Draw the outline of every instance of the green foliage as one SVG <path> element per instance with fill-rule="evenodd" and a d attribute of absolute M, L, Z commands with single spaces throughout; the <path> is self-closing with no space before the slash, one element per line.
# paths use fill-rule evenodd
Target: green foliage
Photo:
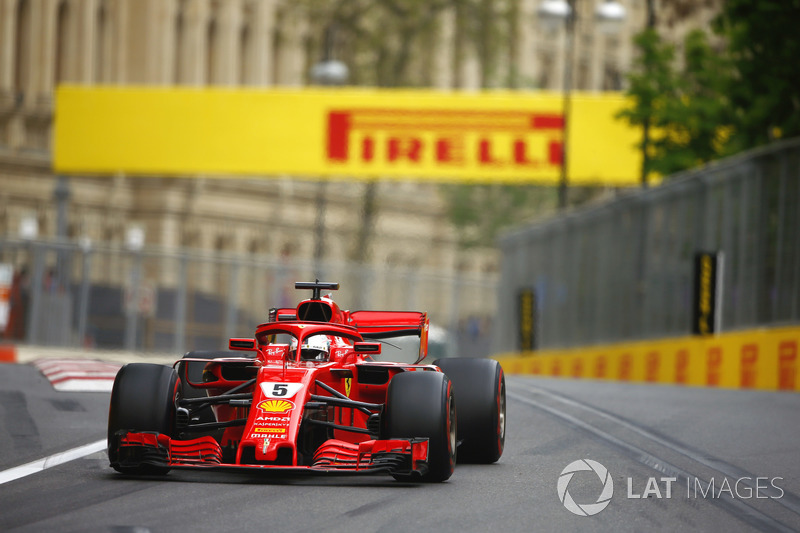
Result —
<path fill-rule="evenodd" d="M 731 70 L 726 59 L 711 48 L 705 34 L 698 30 L 688 34 L 684 44 L 683 69 L 675 68 L 675 50 L 673 46 L 662 41 L 654 30 L 648 29 L 637 36 L 634 42 L 640 53 L 629 76 L 630 87 L 627 94 L 635 100 L 633 106 L 616 115 L 637 126 L 649 126 L 649 138 L 647 142 L 644 172 L 666 175 L 707 162 L 723 154 L 726 137 L 730 133 L 729 104 L 726 96 Z"/>
<path fill-rule="evenodd" d="M 486 246 L 494 246 L 496 236 L 500 230 L 518 224 L 524 220 L 554 209 L 556 204 L 556 192 L 553 187 L 537 186 L 487 185 L 443 185 L 441 189 L 449 207 L 448 212 L 450 219 L 459 232 L 459 241 L 463 247 Z"/>
<path fill-rule="evenodd" d="M 345 62 L 351 70 L 349 84 L 383 87 L 404 87 L 429 86 L 435 47 L 440 30 L 441 15 L 448 12 L 456 16 L 456 38 L 475 47 L 483 68 L 482 86 L 489 86 L 494 73 L 493 69 L 507 33 L 506 0 L 298 0 L 295 6 L 306 10 L 314 22 L 309 35 L 310 50 L 319 49 L 321 55 L 326 27 L 335 29 L 335 58 Z"/>
<path fill-rule="evenodd" d="M 443 14 L 454 16 L 455 25 L 454 70 L 458 71 L 463 64 L 465 47 L 473 47 L 481 65 L 481 87 L 490 88 L 510 75 L 498 71 L 498 57 L 511 51 L 508 37 L 516 27 L 519 6 L 512 0 L 298 0 L 296 6 L 307 11 L 315 23 L 310 32 L 309 49 L 323 51 L 322 39 L 327 30 L 334 29 L 333 57 L 346 63 L 350 70 L 349 84 L 385 87 L 407 87 L 431 85 L 433 53 Z M 498 230 L 555 205 L 555 190 L 551 187 L 526 187 L 453 185 L 442 187 L 451 221 L 456 226 L 462 246 L 492 246 Z M 376 209 L 368 193 L 364 202 L 364 221 L 352 256 L 363 262 L 367 254 L 372 213 Z"/>
<path fill-rule="evenodd" d="M 726 0 L 713 28 L 725 45 L 718 50 L 710 45 L 706 34 L 698 30 L 687 35 L 680 69 L 676 64 L 674 47 L 666 43 L 651 29 L 639 34 L 634 42 L 639 54 L 629 75 L 628 95 L 633 98 L 633 105 L 618 114 L 618 118 L 648 129 L 648 142 L 642 148 L 645 154 L 644 172 L 668 175 L 724 156 L 767 143 L 777 138 L 800 135 L 800 70 L 797 66 L 800 55 L 800 0 Z"/>
<path fill-rule="evenodd" d="M 790 137 L 800 135 L 800 50 L 800 0 L 725 0 L 721 14 L 715 22 L 715 31 L 727 38 L 729 51 L 736 74 L 731 81 L 729 95 L 737 126 L 731 149 L 744 149 L 766 143 L 778 137 Z"/>
<path fill-rule="evenodd" d="M 677 94 L 666 102 L 665 114 L 671 121 L 664 125 L 671 129 L 664 142 L 664 153 L 673 153 L 681 158 L 675 162 L 674 171 L 710 161 L 724 154 L 725 138 L 731 127 L 729 113 L 730 104 L 726 94 L 731 74 L 731 69 L 728 61 L 709 46 L 706 34 L 698 30 L 688 34 L 685 41 L 684 68 L 676 83 Z M 663 169 L 668 172 L 674 169 Z"/>
<path fill-rule="evenodd" d="M 639 53 L 628 76 L 629 86 L 627 94 L 633 98 L 634 105 L 618 113 L 617 117 L 625 120 L 632 125 L 650 127 L 662 121 L 658 115 L 665 107 L 668 100 L 674 97 L 676 81 L 672 67 L 675 52 L 674 47 L 661 41 L 657 33 L 651 28 L 635 36 L 634 43 Z M 646 155 L 642 170 L 648 175 L 654 172 L 661 172 L 660 162 L 652 135 L 642 148 Z"/>

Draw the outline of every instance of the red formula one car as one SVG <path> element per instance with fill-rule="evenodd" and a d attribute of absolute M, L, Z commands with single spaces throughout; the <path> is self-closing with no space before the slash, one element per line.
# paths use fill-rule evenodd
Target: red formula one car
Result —
<path fill-rule="evenodd" d="M 344 311 L 323 290 L 338 290 L 338 283 L 296 283 L 297 289 L 312 289 L 313 295 L 294 308 L 270 310 L 270 321 L 257 327 L 254 339 L 229 339 L 229 349 L 245 352 L 189 352 L 172 366 L 132 363 L 120 368 L 111 393 L 108 428 L 108 454 L 112 468 L 126 474 L 159 474 L 174 468 L 245 469 L 315 473 L 387 473 L 399 480 L 446 481 L 453 472 L 456 461 L 488 463 L 498 461 L 503 451 L 505 432 L 505 385 L 502 367 L 491 359 L 445 358 L 428 365 L 419 364 L 427 355 L 428 316 L 422 312 Z M 402 349 L 412 339 L 415 351 L 410 363 L 384 361 L 386 352 Z"/>

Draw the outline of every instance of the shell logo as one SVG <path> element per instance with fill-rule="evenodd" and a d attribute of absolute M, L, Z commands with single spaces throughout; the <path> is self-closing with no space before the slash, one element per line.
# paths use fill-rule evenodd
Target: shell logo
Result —
<path fill-rule="evenodd" d="M 295 407 L 294 403 L 286 400 L 268 400 L 262 402 L 258 404 L 258 407 L 265 412 L 270 413 L 285 413 Z"/>

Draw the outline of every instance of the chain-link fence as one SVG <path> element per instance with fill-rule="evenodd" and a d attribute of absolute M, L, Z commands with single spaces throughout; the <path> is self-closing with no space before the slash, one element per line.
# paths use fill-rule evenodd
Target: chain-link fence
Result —
<path fill-rule="evenodd" d="M 724 330 L 800 322 L 800 141 L 794 139 L 743 155 L 679 177 L 658 188 L 626 194 L 608 203 L 577 210 L 545 222 L 508 233 L 500 241 L 503 262 L 500 280 L 486 274 L 449 275 L 427 270 L 326 262 L 321 264 L 289 258 L 146 248 L 135 250 L 95 243 L 0 239 L 0 266 L 14 268 L 10 285 L 0 288 L 9 304 L 3 338 L 28 344 L 183 353 L 191 349 L 220 349 L 230 336 L 251 336 L 255 325 L 265 321 L 270 307 L 292 306 L 304 295 L 294 290 L 293 283 L 318 278 L 342 283 L 335 297 L 346 309 L 427 310 L 449 354 L 480 356 L 520 349 L 520 294 L 534 295 L 533 334 L 537 348 L 562 347 L 690 334 L 695 255 L 699 251 L 723 253 L 721 325 Z"/>
<path fill-rule="evenodd" d="M 0 240 L 0 265 L 13 268 L 13 281 L 5 288 L 8 311 L 5 329 L 0 328 L 5 340 L 37 345 L 183 353 L 188 350 L 225 348 L 229 337 L 252 337 L 256 325 L 266 321 L 270 307 L 291 307 L 311 294 L 293 289 L 296 281 L 322 280 L 339 282 L 341 289 L 333 295 L 344 309 L 376 309 L 428 311 L 433 327 L 432 341 L 440 353 L 486 356 L 489 351 L 490 323 L 495 311 L 496 279 L 485 274 L 444 275 L 431 270 L 370 266 L 327 262 L 319 264 L 294 259 L 252 255 L 212 254 L 197 251 L 148 248 L 133 250 L 118 246 L 75 242 Z"/>
<path fill-rule="evenodd" d="M 520 295 L 532 295 L 535 310 L 527 324 L 538 348 L 568 347 L 627 340 L 686 335 L 691 333 L 693 290 L 693 258 L 697 252 L 721 252 L 724 262 L 721 284 L 721 329 L 731 330 L 800 321 L 800 140 L 791 140 L 738 156 L 677 177 L 657 188 L 627 194 L 605 204 L 582 209 L 506 234 L 501 240 L 502 264 L 498 308 L 492 344 L 495 353 L 521 349 Z"/>

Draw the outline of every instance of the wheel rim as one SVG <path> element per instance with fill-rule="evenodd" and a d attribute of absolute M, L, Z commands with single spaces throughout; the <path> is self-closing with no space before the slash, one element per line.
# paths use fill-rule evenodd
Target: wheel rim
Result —
<path fill-rule="evenodd" d="M 456 422 L 455 403 L 451 396 L 449 404 L 449 441 L 451 454 L 454 454 L 456 449 L 457 444 L 456 435 Z"/>
<path fill-rule="evenodd" d="M 505 401 L 506 403 L 505 392 L 505 385 L 502 381 L 501 386 L 499 402 L 499 412 L 498 416 L 499 428 L 499 439 L 504 442 L 505 432 L 505 416 L 506 408 Z"/>

